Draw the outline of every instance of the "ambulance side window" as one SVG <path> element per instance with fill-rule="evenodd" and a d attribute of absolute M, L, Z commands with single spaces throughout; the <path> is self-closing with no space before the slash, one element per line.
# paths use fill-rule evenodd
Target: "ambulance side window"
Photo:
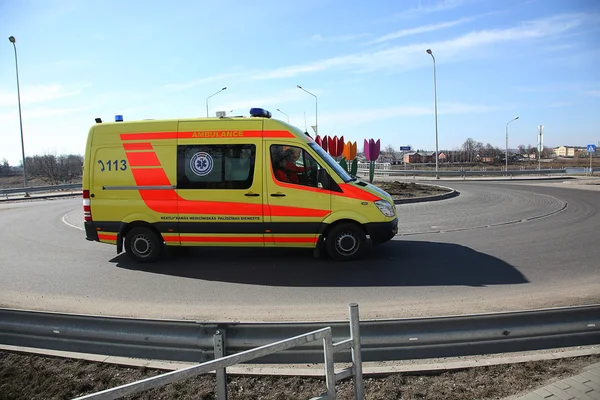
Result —
<path fill-rule="evenodd" d="M 271 145 L 270 150 L 272 167 L 275 179 L 281 182 L 289 183 L 306 186 L 317 187 L 317 171 L 321 168 L 311 155 L 300 147 L 281 145 Z"/>
<path fill-rule="evenodd" d="M 238 144 L 234 145 L 178 145 L 177 164 L 177 185 L 179 189 L 247 189 L 251 187 L 253 182 L 256 148 L 254 144 Z"/>

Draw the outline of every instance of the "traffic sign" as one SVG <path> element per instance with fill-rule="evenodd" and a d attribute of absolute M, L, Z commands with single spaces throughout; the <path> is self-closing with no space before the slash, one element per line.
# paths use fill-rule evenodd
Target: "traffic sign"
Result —
<path fill-rule="evenodd" d="M 409 151 L 411 150 L 411 146 L 400 146 L 400 150 L 403 151 Z"/>
<path fill-rule="evenodd" d="M 588 144 L 587 147 L 587 152 L 595 152 L 596 150 L 596 146 L 593 144 Z"/>

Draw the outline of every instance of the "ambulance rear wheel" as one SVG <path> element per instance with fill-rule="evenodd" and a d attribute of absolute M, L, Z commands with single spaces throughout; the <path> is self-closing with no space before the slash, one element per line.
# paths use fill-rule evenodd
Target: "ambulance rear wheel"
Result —
<path fill-rule="evenodd" d="M 125 238 L 125 250 L 130 257 L 136 261 L 144 263 L 145 262 L 152 262 L 157 259 L 161 251 L 162 244 L 158 235 L 151 229 L 144 227 L 135 227 L 128 232 Z"/>
<path fill-rule="evenodd" d="M 336 261 L 351 261 L 359 259 L 363 256 L 368 244 L 365 232 L 357 224 L 349 223 L 340 223 L 332 228 L 327 235 L 326 240 L 326 246 L 329 256 Z"/>

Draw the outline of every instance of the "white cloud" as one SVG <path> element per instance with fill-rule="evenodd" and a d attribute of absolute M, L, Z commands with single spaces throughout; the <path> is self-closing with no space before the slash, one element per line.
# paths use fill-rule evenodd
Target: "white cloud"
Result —
<path fill-rule="evenodd" d="M 446 62 L 463 57 L 468 57 L 476 48 L 504 42 L 522 42 L 528 39 L 534 39 L 547 38 L 575 28 L 583 23 L 585 16 L 580 14 L 564 14 L 547 18 L 524 22 L 520 26 L 511 28 L 474 31 L 455 38 L 442 41 L 391 47 L 380 51 L 367 51 L 324 59 L 309 63 L 278 68 L 261 73 L 254 74 L 251 79 L 258 80 L 295 77 L 304 74 L 334 69 L 354 69 L 354 72 L 361 72 L 388 69 L 396 72 L 413 68 L 430 63 L 424 55 L 427 48 L 432 48 L 436 57 L 440 55 Z"/>
<path fill-rule="evenodd" d="M 392 18 L 399 18 L 412 17 L 424 14 L 427 14 L 444 11 L 460 7 L 467 4 L 479 0 L 441 0 L 443 1 L 433 2 L 427 5 L 423 5 L 421 1 L 419 1 L 419 6 L 393 15 Z"/>
<path fill-rule="evenodd" d="M 424 33 L 430 32 L 455 26 L 471 21 L 474 18 L 465 18 L 457 20 L 450 21 L 437 24 L 427 25 L 422 26 L 418 27 L 405 29 L 390 33 L 368 42 L 365 44 L 372 44 L 384 42 L 403 37 Z"/>
<path fill-rule="evenodd" d="M 217 109 L 227 111 L 232 110 L 242 110 L 245 115 L 251 107 L 278 107 L 282 104 L 292 101 L 306 100 L 307 94 L 298 89 L 289 89 L 273 94 L 269 96 L 243 99 L 239 99 L 236 97 L 234 101 L 229 101 L 225 96 L 218 99 L 215 98 L 214 105 L 211 105 L 211 110 L 215 110 Z M 275 110 L 271 110 L 272 113 Z"/>
<path fill-rule="evenodd" d="M 22 115 L 24 123 L 33 122 L 44 119 L 44 120 L 52 118 L 80 112 L 82 111 L 89 110 L 89 107 L 65 108 L 41 107 L 37 107 L 32 109 L 28 108 L 24 108 L 22 111 Z M 18 121 L 19 116 L 18 111 L 9 112 L 0 114 L 0 122 L 5 123 L 13 121 Z M 43 120 L 38 122 L 44 122 Z"/>
<path fill-rule="evenodd" d="M 542 85 L 522 86 L 515 89 L 522 92 L 539 93 L 576 92 L 594 96 L 600 96 L 600 90 L 589 89 L 598 86 L 594 83 L 584 82 L 575 83 L 577 82 L 550 82 L 546 84 Z"/>
<path fill-rule="evenodd" d="M 321 122 L 334 125 L 340 125 L 345 123 L 354 125 L 377 120 L 391 119 L 399 117 L 417 117 L 427 115 L 433 116 L 434 110 L 432 106 L 396 106 L 384 108 L 347 110 L 336 112 L 329 112 L 318 119 Z M 468 104 L 457 102 L 451 103 L 438 103 L 438 114 L 445 115 L 484 113 L 499 109 L 497 106 L 492 106 L 472 104 Z"/>
<path fill-rule="evenodd" d="M 243 72 L 220 74 L 201 78 L 187 82 L 174 84 L 168 84 L 163 86 L 167 89 L 176 90 L 184 90 L 192 88 L 203 84 L 215 82 L 225 82 L 230 81 L 233 79 L 246 76 L 250 74 L 249 70 L 248 72 Z"/>
<path fill-rule="evenodd" d="M 571 102 L 563 101 L 556 101 L 558 102 L 554 102 L 547 105 L 548 108 L 562 108 L 568 106 L 572 104 Z"/>
<path fill-rule="evenodd" d="M 42 102 L 50 100 L 55 100 L 61 98 L 73 96 L 81 93 L 81 89 L 68 89 L 59 84 L 53 84 L 49 85 L 27 86 L 21 88 L 21 104 L 28 104 Z M 16 105 L 18 101 L 16 86 L 14 91 L 8 91 L 6 90 L 0 91 L 0 107 L 5 106 Z"/>
<path fill-rule="evenodd" d="M 366 33 L 362 33 L 360 34 L 351 34 L 335 36 L 325 37 L 320 34 L 314 34 L 311 38 L 311 40 L 315 41 L 338 42 L 345 42 L 350 41 L 370 35 Z"/>

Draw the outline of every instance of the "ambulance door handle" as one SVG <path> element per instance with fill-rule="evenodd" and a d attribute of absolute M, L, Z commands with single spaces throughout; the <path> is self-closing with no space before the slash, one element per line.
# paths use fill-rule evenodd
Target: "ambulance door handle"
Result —
<path fill-rule="evenodd" d="M 271 194 L 272 197 L 285 197 L 286 195 L 284 193 L 279 192 Z"/>
<path fill-rule="evenodd" d="M 245 196 L 250 197 L 257 197 L 261 195 L 258 193 L 248 192 L 250 193 L 246 193 Z"/>

